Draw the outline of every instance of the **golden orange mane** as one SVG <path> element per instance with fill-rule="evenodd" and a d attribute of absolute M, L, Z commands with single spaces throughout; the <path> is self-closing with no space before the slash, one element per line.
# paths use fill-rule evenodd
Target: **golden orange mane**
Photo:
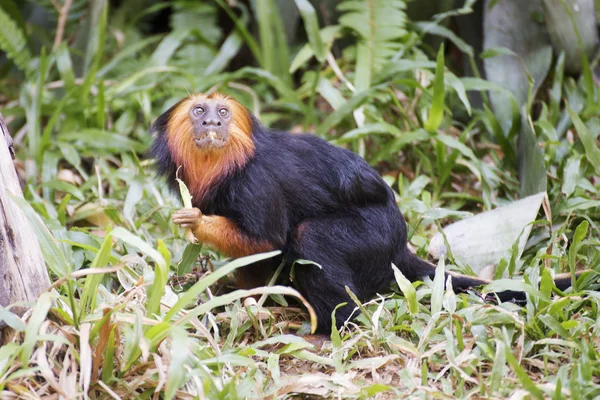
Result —
<path fill-rule="evenodd" d="M 180 102 L 171 114 L 167 124 L 166 132 L 168 145 L 174 161 L 177 165 L 182 167 L 182 176 L 192 195 L 197 201 L 204 196 L 211 185 L 234 170 L 243 166 L 254 153 L 255 149 L 251 136 L 252 130 L 252 122 L 248 111 L 237 101 L 221 93 L 213 93 L 209 95 L 195 94 Z M 193 126 L 189 113 L 192 106 L 205 99 L 223 100 L 231 110 L 232 118 L 229 128 L 229 137 L 225 146 L 220 149 L 198 149 L 193 140 Z"/>

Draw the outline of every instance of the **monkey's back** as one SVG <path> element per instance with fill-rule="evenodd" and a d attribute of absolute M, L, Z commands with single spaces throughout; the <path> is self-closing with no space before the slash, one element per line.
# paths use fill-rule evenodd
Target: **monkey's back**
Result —
<path fill-rule="evenodd" d="M 308 219 L 325 217 L 340 214 L 366 219 L 376 226 L 376 233 L 393 249 L 404 248 L 406 241 L 406 229 L 404 221 L 395 201 L 393 192 L 374 169 L 355 153 L 332 145 L 319 137 L 309 134 L 295 134 L 266 130 L 255 121 L 253 139 L 256 147 L 255 153 L 246 166 L 216 186 L 198 206 L 206 213 L 212 213 L 232 218 L 252 237 L 267 239 L 278 248 L 285 248 L 298 224 Z M 381 249 L 381 243 L 374 248 Z M 355 223 L 349 218 L 348 224 Z M 361 238 L 368 242 L 370 238 Z"/>

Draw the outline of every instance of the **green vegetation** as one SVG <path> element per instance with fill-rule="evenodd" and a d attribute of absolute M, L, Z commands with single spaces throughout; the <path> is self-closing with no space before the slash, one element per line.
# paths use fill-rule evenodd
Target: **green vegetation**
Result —
<path fill-rule="evenodd" d="M 174 1 L 40 0 L 24 2 L 0 1 L 0 110 L 13 134 L 26 200 L 19 203 L 37 232 L 53 283 L 22 319 L 0 307 L 0 316 L 15 332 L 0 349 L 0 398 L 62 395 L 71 399 L 88 392 L 90 398 L 287 398 L 298 392 L 331 398 L 470 397 L 592 398 L 600 395 L 600 298 L 594 272 L 583 275 L 564 296 L 552 295 L 552 274 L 588 267 L 600 272 L 600 148 L 600 93 L 593 60 L 581 52 L 581 75 L 569 75 L 564 68 L 574 62 L 552 50 L 544 72 L 533 68 L 525 75 L 525 97 L 509 92 L 511 85 L 482 79 L 481 62 L 528 64 L 506 48 L 488 49 L 483 55 L 449 29 L 448 21 L 455 15 L 469 14 L 475 1 L 459 4 L 425 23 L 414 23 L 408 12 L 417 2 L 383 0 L 327 2 L 315 9 L 310 1 L 255 0 L 249 8 L 241 1 Z M 247 291 L 225 290 L 227 275 L 266 254 L 232 261 L 187 240 L 185 231 L 170 223 L 170 214 L 182 205 L 153 174 L 152 161 L 144 156 L 152 139 L 147 131 L 155 117 L 188 93 L 216 90 L 233 95 L 270 127 L 310 131 L 360 154 L 381 172 L 393 188 L 409 226 L 410 244 L 421 257 L 427 257 L 429 241 L 439 229 L 469 213 L 478 214 L 540 191 L 547 191 L 551 220 L 537 219 L 523 252 L 515 248 L 498 266 L 509 278 L 520 276 L 529 295 L 526 306 L 486 304 L 476 293 L 458 294 L 444 289 L 442 273 L 432 282 L 410 284 L 403 280 L 360 308 L 362 314 L 318 350 L 294 332 L 308 332 L 308 315 L 294 288 L 275 286 Z M 470 267 L 448 255 L 440 267 L 469 273 Z M 473 73 L 466 77 L 456 63 L 457 53 Z M 258 301 L 242 300 L 250 294 L 266 295 Z"/>

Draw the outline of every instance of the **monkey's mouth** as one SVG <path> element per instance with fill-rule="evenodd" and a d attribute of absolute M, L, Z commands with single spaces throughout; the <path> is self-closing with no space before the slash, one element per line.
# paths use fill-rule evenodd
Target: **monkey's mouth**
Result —
<path fill-rule="evenodd" d="M 215 131 L 211 130 L 202 133 L 194 137 L 194 141 L 197 147 L 202 149 L 211 148 L 220 148 L 224 147 L 227 141 L 227 136 Z"/>

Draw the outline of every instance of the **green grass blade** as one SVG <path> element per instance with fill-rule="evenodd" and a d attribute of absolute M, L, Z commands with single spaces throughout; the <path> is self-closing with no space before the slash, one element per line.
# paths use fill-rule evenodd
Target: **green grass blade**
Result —
<path fill-rule="evenodd" d="M 190 346 L 188 334 L 185 329 L 175 326 L 172 331 L 172 336 L 170 354 L 170 362 L 165 392 L 165 399 L 169 400 L 175 398 L 176 392 L 186 381 L 187 374 L 185 366 L 190 353 Z"/>
<path fill-rule="evenodd" d="M 36 303 L 30 316 L 25 334 L 25 338 L 21 347 L 20 360 L 23 365 L 29 365 L 30 359 L 35 345 L 39 339 L 39 331 L 42 324 L 46 319 L 55 297 L 54 294 L 46 292 L 41 294 Z"/>
<path fill-rule="evenodd" d="M 595 138 L 576 112 L 574 111 L 567 104 L 567 110 L 569 114 L 585 150 L 586 157 L 589 163 L 594 167 L 596 174 L 600 174 L 600 149 L 599 149 Z"/>
<path fill-rule="evenodd" d="M 228 274 L 239 268 L 261 260 L 271 258 L 281 253 L 279 250 L 275 251 L 239 258 L 229 263 L 210 274 L 200 280 L 181 296 L 179 300 L 164 317 L 164 320 L 168 321 L 174 317 L 177 313 L 189 305 L 195 302 L 199 296 L 204 290 L 217 281 Z"/>
<path fill-rule="evenodd" d="M 63 252 L 52 234 L 38 215 L 33 209 L 30 204 L 26 202 L 23 198 L 17 197 L 9 193 L 9 197 L 17 204 L 24 213 L 37 237 L 46 263 L 52 272 L 59 277 L 67 277 L 71 271 L 71 263 L 68 262 Z"/>
<path fill-rule="evenodd" d="M 435 272 L 435 276 L 433 282 L 433 289 L 431 299 L 431 314 L 434 315 L 441 312 L 442 308 L 444 295 L 445 277 L 445 263 L 443 255 L 439 261 Z"/>
<path fill-rule="evenodd" d="M 395 279 L 400 289 L 403 293 L 406 299 L 408 306 L 409 312 L 413 315 L 417 313 L 418 309 L 418 304 L 416 296 L 416 291 L 412 284 L 402 273 L 396 266 L 392 264 L 392 266 L 394 273 Z"/>
<path fill-rule="evenodd" d="M 442 121 L 444 113 L 444 100 L 445 96 L 444 73 L 445 64 L 444 63 L 444 46 L 441 44 L 437 57 L 435 76 L 433 82 L 433 100 L 427 121 L 424 127 L 429 133 L 435 133 L 439 127 Z"/>
<path fill-rule="evenodd" d="M 306 32 L 315 57 L 321 62 L 325 61 L 326 53 L 325 46 L 320 33 L 318 20 L 316 12 L 314 8 L 308 0 L 294 0 L 297 6 L 303 19 Z"/>

